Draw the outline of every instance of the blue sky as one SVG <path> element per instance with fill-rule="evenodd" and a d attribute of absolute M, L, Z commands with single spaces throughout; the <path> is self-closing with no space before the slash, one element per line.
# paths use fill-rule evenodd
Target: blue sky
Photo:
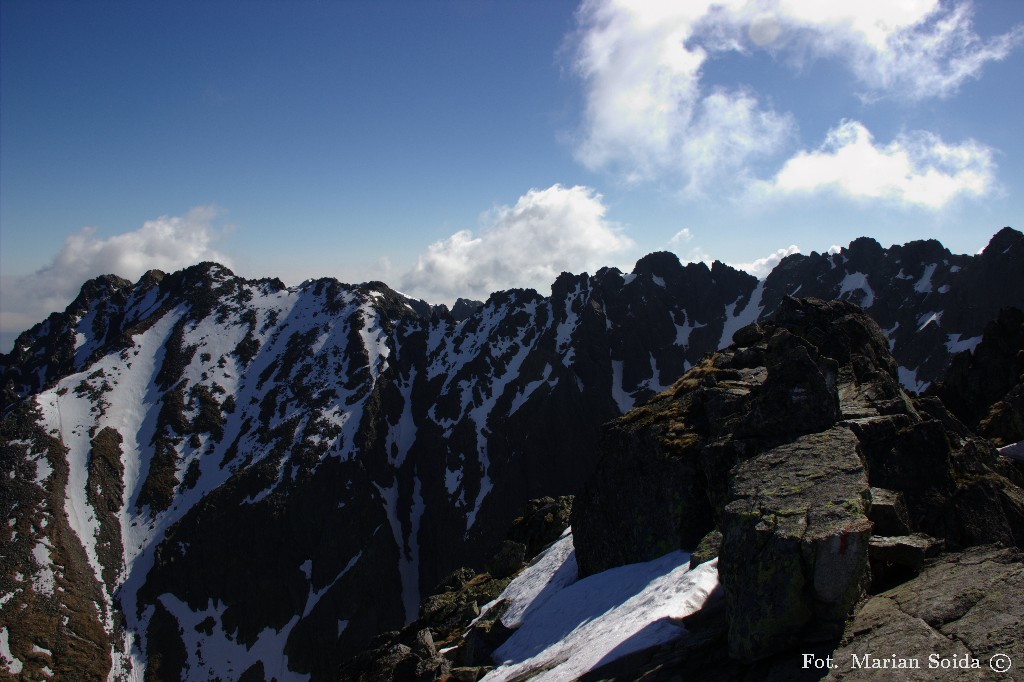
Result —
<path fill-rule="evenodd" d="M 70 301 L 85 278 L 110 271 L 134 280 L 150 267 L 172 270 L 200 260 L 219 259 L 244 276 L 278 276 L 290 283 L 325 275 L 352 282 L 379 278 L 410 294 L 445 302 L 516 285 L 546 289 L 559 270 L 584 271 L 611 264 L 627 269 L 645 252 L 671 248 L 684 260 L 719 259 L 763 275 L 782 252 L 822 250 L 867 234 L 886 245 L 934 236 L 957 252 L 976 252 L 1002 225 L 1022 226 L 1024 170 L 1020 115 L 1024 94 L 1024 3 L 1013 0 L 824 3 L 812 0 L 512 2 L 39 2 L 3 0 L 0 17 L 0 348 L 8 350 L 15 334 Z"/>

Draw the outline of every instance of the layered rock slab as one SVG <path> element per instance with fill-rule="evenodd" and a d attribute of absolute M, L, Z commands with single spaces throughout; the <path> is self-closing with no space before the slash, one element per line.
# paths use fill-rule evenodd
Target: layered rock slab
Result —
<path fill-rule="evenodd" d="M 928 680 L 944 677 L 960 679 L 1000 679 L 1015 680 L 1024 678 L 1024 611 L 1024 555 L 1019 550 L 994 546 L 982 546 L 943 556 L 929 563 L 916 578 L 869 599 L 848 627 L 843 644 L 832 655 L 835 667 L 827 678 L 833 680 L 879 680 L 879 671 L 868 666 L 874 661 L 903 661 L 920 667 L 900 669 L 900 679 Z M 1012 668 L 1002 673 L 994 672 L 991 661 L 1000 655 L 1007 656 Z M 942 667 L 944 661 L 961 667 Z M 978 667 L 970 667 L 976 659 Z"/>
<path fill-rule="evenodd" d="M 867 478 L 858 453 L 858 440 L 848 428 L 839 426 L 823 432 L 808 435 L 764 453 L 737 466 L 733 471 L 731 491 L 734 500 L 725 507 L 722 523 L 723 541 L 720 556 L 720 576 L 729 608 L 729 651 L 734 658 L 754 661 L 793 643 L 810 631 L 816 639 L 841 635 L 846 616 L 851 612 L 866 585 L 868 542 L 872 527 L 866 516 L 869 494 Z"/>

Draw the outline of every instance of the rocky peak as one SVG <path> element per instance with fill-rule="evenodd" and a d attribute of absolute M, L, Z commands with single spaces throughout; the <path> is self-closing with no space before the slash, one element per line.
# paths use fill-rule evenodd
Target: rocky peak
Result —
<path fill-rule="evenodd" d="M 868 237 L 860 237 L 853 240 L 846 249 L 842 249 L 840 253 L 847 255 L 852 260 L 865 263 L 879 260 L 884 254 L 883 247 L 875 239 Z"/>
<path fill-rule="evenodd" d="M 107 300 L 116 295 L 123 295 L 124 291 L 132 286 L 131 282 L 115 275 L 107 274 L 92 279 L 83 284 L 78 295 L 68 307 L 68 310 L 81 314 L 85 312 L 91 307 Z"/>
<path fill-rule="evenodd" d="M 480 301 L 459 297 L 453 305 L 451 312 L 453 319 L 457 322 L 461 322 L 473 314 L 478 310 L 483 307 L 484 303 Z"/>
<path fill-rule="evenodd" d="M 786 297 L 774 317 L 735 333 L 736 342 L 683 375 L 671 388 L 607 426 L 596 471 L 576 499 L 572 520 L 578 564 L 585 575 L 628 563 L 646 561 L 673 549 L 694 550 L 701 538 L 720 533 L 719 575 L 727 596 L 729 653 L 739 660 L 757 660 L 808 638 L 837 638 L 869 582 L 871 487 L 894 491 L 905 504 L 910 530 L 939 538 L 952 548 L 995 542 L 1024 544 L 1024 495 L 1012 471 L 986 441 L 972 438 L 938 402 L 915 401 L 901 389 L 884 334 L 866 313 L 848 302 Z"/>
<path fill-rule="evenodd" d="M 1012 251 L 1020 252 L 1024 247 L 1024 233 L 1007 226 L 998 231 L 989 242 L 982 253 L 991 255 L 1006 254 Z"/>
<path fill-rule="evenodd" d="M 674 282 L 680 275 L 683 268 L 675 253 L 662 251 L 649 254 L 637 261 L 632 272 L 637 275 L 645 275 L 658 277 L 667 282 Z"/>
<path fill-rule="evenodd" d="M 940 262 L 954 256 L 941 242 L 933 239 L 911 241 L 904 245 L 891 247 L 899 262 L 919 263 L 923 264 Z"/>

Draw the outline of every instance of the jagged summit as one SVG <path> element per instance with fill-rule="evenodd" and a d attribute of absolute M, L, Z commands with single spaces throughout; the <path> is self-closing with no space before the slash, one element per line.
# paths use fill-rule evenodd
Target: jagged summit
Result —
<path fill-rule="evenodd" d="M 1021 232 L 1011 227 L 1007 226 L 999 230 L 992 238 L 989 243 L 982 252 L 1006 254 L 1009 250 L 1018 250 L 1024 248 L 1024 233 Z"/>
<path fill-rule="evenodd" d="M 808 296 L 859 304 L 876 321 L 897 364 L 889 367 L 905 388 L 921 390 L 944 371 L 954 353 L 977 346 L 985 325 L 1004 306 L 1024 307 L 1020 234 L 1010 231 L 978 257 L 883 249 L 876 260 L 862 262 L 847 253 L 789 257 L 763 281 L 719 263 L 682 265 L 669 254 L 651 254 L 626 275 L 614 268 L 558 276 L 548 297 L 528 289 L 498 292 L 479 305 L 467 301 L 461 319 L 374 282 L 352 285 L 321 278 L 288 288 L 276 279 L 248 280 L 210 262 L 173 273 L 148 273 L 133 285 L 114 278 L 96 280 L 80 301 L 22 334 L 13 352 L 0 358 L 3 393 L 3 468 L 13 474 L 0 501 L 13 524 L 0 529 L 9 551 L 0 570 L 0 614 L 11 650 L 31 677 L 47 664 L 58 678 L 86 662 L 96 677 L 126 678 L 145 672 L 177 679 L 234 679 L 244 671 L 262 669 L 266 678 L 331 679 L 341 659 L 365 647 L 376 634 L 415 619 L 420 597 L 458 566 L 481 566 L 526 499 L 576 493 L 594 470 L 602 425 L 661 393 L 758 322 Z M 36 643 L 54 653 L 48 664 L 31 654 Z M 782 349 L 799 354 L 792 338 Z"/>

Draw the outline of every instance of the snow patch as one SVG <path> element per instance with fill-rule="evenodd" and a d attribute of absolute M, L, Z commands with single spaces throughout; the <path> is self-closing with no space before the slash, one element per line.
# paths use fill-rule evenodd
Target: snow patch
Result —
<path fill-rule="evenodd" d="M 841 284 L 838 298 L 849 300 L 856 303 L 865 309 L 872 306 L 875 299 L 875 295 L 868 281 L 866 273 L 856 272 L 847 274 Z M 853 300 L 852 295 L 854 291 L 862 291 L 862 296 L 859 302 Z"/>
<path fill-rule="evenodd" d="M 33 575 L 33 589 L 38 593 L 53 596 L 55 585 L 55 576 L 53 571 L 49 547 L 45 544 L 45 540 L 42 540 L 33 547 L 32 554 L 35 561 L 39 568 L 37 572 Z"/>
<path fill-rule="evenodd" d="M 623 386 L 623 361 L 611 359 L 612 377 L 612 396 L 623 415 L 634 407 L 634 398 L 626 392 Z"/>
<path fill-rule="evenodd" d="M 1017 461 L 1024 462 L 1024 440 L 1016 443 L 1005 446 L 998 449 L 999 454 L 1003 456 Z"/>
<path fill-rule="evenodd" d="M 418 565 L 419 555 L 418 542 L 419 518 L 422 514 L 424 505 L 420 491 L 420 482 L 418 476 L 415 482 L 412 528 L 408 539 L 404 536 L 402 523 L 398 515 L 398 500 L 399 496 L 397 479 L 390 487 L 386 488 L 374 483 L 382 498 L 387 517 L 399 554 L 399 570 L 406 624 L 410 623 L 417 617 L 420 598 Z"/>
<path fill-rule="evenodd" d="M 940 311 L 938 312 L 927 312 L 920 316 L 917 322 L 918 326 L 917 331 L 921 331 L 926 327 L 933 322 L 938 326 L 941 326 L 941 319 L 944 312 Z"/>
<path fill-rule="evenodd" d="M 9 634 L 6 626 L 0 626 L 0 661 L 4 666 L 9 674 L 15 675 L 20 674 L 23 668 L 23 664 L 21 660 L 17 659 L 10 650 L 9 639 Z"/>
<path fill-rule="evenodd" d="M 533 392 L 541 385 L 548 382 L 551 374 L 552 369 L 550 365 L 546 365 L 542 377 L 527 384 L 515 397 L 509 410 L 508 415 L 510 416 L 516 412 L 528 399 Z"/>
<path fill-rule="evenodd" d="M 888 329 L 884 329 L 883 331 L 885 335 L 888 339 L 888 344 L 890 353 L 893 351 L 896 341 L 894 337 L 894 333 L 899 329 L 900 323 L 897 321 L 894 326 Z"/>
<path fill-rule="evenodd" d="M 35 483 L 42 485 L 47 478 L 52 474 L 53 470 L 49 463 L 48 459 L 45 453 L 41 453 L 35 461 L 36 468 Z"/>
<path fill-rule="evenodd" d="M 914 290 L 918 292 L 927 294 L 932 292 L 932 286 L 931 279 L 937 267 L 937 263 L 933 263 L 925 267 L 925 269 L 921 277 L 915 285 Z"/>
<path fill-rule="evenodd" d="M 211 601 L 206 609 L 196 612 L 192 611 L 189 606 L 170 593 L 165 593 L 158 598 L 177 620 L 188 657 L 188 680 L 237 679 L 240 673 L 261 660 L 266 676 L 275 678 L 280 682 L 308 682 L 309 675 L 294 672 L 288 669 L 285 645 L 293 627 L 299 622 L 299 616 L 295 616 L 279 630 L 264 628 L 251 648 L 241 644 L 223 630 L 222 618 L 226 605 L 222 603 L 215 606 Z M 205 634 L 199 624 L 211 617 L 215 622 L 210 635 Z M 145 670 L 145 664 L 136 670 Z"/>
<path fill-rule="evenodd" d="M 684 316 L 684 324 L 681 325 L 673 320 L 676 331 L 675 345 L 688 349 L 689 342 L 689 338 L 693 330 L 707 326 L 706 324 L 693 321 L 689 316 Z"/>
<path fill-rule="evenodd" d="M 686 631 L 672 621 L 698 611 L 718 590 L 717 558 L 690 570 L 688 553 L 677 551 L 648 562 L 619 567 L 573 582 L 568 577 L 576 572 L 574 552 L 566 550 L 572 535 L 567 535 L 548 550 L 532 568 L 534 575 L 521 574 L 498 599 L 510 598 L 521 617 L 521 626 L 493 655 L 499 666 L 482 679 L 488 682 L 501 682 L 528 677 L 533 680 L 553 682 L 574 679 L 594 668 L 634 652 L 684 636 Z"/>
<path fill-rule="evenodd" d="M 960 339 L 960 334 L 948 334 L 946 346 L 950 354 L 956 354 L 965 351 L 969 351 L 973 352 L 976 347 L 982 340 L 982 336 L 977 336 L 964 339 Z"/>
<path fill-rule="evenodd" d="M 510 583 L 499 597 L 482 608 L 480 613 L 485 613 L 489 608 L 504 598 L 510 603 L 500 620 L 508 628 L 519 628 L 523 623 L 527 615 L 531 614 L 546 603 L 554 594 L 576 581 L 578 573 L 571 530 L 567 529 L 559 540 L 550 547 L 533 563 L 525 569 Z"/>
<path fill-rule="evenodd" d="M 761 302 L 765 284 L 765 280 L 760 280 L 751 294 L 750 299 L 744 309 L 738 313 L 734 312 L 740 298 L 726 306 L 725 319 L 722 334 L 717 349 L 721 350 L 729 346 L 736 331 L 756 321 L 759 317 L 764 307 Z"/>
<path fill-rule="evenodd" d="M 917 379 L 917 369 L 909 369 L 901 366 L 897 369 L 900 383 L 904 388 L 915 392 L 919 394 L 923 392 L 929 387 L 931 382 Z"/>
<path fill-rule="evenodd" d="M 355 566 L 362 557 L 363 553 L 361 550 L 351 559 L 337 576 L 328 584 L 319 590 L 314 591 L 311 584 L 302 616 L 304 618 L 310 614 L 323 596 L 328 591 Z M 311 570 L 312 561 L 308 560 L 303 565 L 303 571 L 308 563 Z M 309 580 L 309 574 L 307 574 L 307 580 Z"/>
<path fill-rule="evenodd" d="M 462 471 L 453 471 L 446 468 L 445 479 L 445 485 L 449 495 L 450 496 L 454 495 L 462 479 Z"/>

